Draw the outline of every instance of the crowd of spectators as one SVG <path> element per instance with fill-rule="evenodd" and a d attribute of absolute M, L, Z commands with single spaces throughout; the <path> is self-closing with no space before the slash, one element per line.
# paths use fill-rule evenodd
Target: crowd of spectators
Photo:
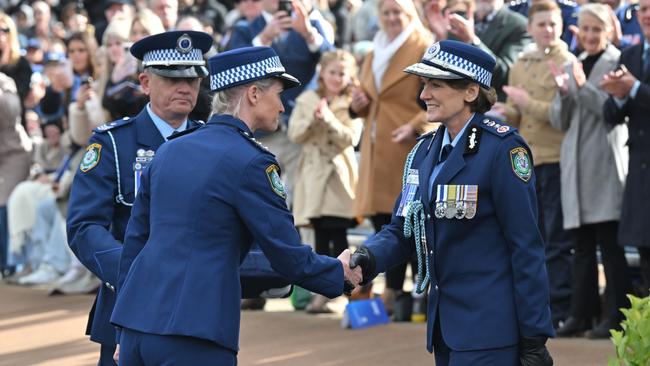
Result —
<path fill-rule="evenodd" d="M 77 261 L 68 248 L 64 228 L 69 187 L 93 129 L 108 121 L 135 115 L 148 102 L 138 83 L 139 62 L 128 52 L 131 44 L 146 36 L 174 29 L 206 31 L 215 38 L 210 54 L 243 46 L 273 46 L 288 71 L 303 84 L 282 94 L 286 110 L 278 131 L 257 137 L 277 155 L 297 225 L 315 228 L 315 251 L 334 256 L 347 247 L 346 230 L 367 218 L 376 231 L 389 222 L 395 199 L 400 192 L 403 163 L 419 135 L 437 128 L 436 124 L 426 123 L 418 79 L 405 74 L 402 69 L 419 61 L 434 40 L 455 39 L 481 48 L 497 59 L 493 83 L 500 102 L 488 113 L 517 128 L 532 148 L 539 203 L 539 229 L 545 238 L 553 319 L 562 336 L 590 330 L 596 339 L 619 323 L 626 293 L 638 291 L 646 295 L 650 280 L 650 241 L 647 185 L 650 142 L 644 133 L 650 94 L 650 45 L 643 40 L 650 35 L 650 0 L 608 0 L 599 5 L 567 0 L 515 0 L 507 4 L 500 0 L 113 0 L 94 1 L 44 0 L 0 0 L 0 153 L 0 268 L 6 281 L 24 285 L 49 285 L 54 293 L 83 293 L 97 289 L 97 279 Z M 389 270 L 383 298 L 390 312 L 403 289 L 406 266 Z M 642 277 L 630 277 L 623 246 L 639 247 Z M 206 78 L 192 118 L 205 120 L 209 117 L 210 97 Z M 607 281 L 605 308 L 601 311 L 597 272 L 599 247 Z M 312 312 L 326 311 L 324 299 L 311 303 Z"/>

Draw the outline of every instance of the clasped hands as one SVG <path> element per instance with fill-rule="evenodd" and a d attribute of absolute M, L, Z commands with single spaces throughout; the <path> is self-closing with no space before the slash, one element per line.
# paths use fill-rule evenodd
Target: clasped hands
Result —
<path fill-rule="evenodd" d="M 349 296 L 357 286 L 367 284 L 374 272 L 375 264 L 373 255 L 365 246 L 361 246 L 352 255 L 348 249 L 346 249 L 336 258 L 342 263 L 344 271 L 344 293 Z"/>

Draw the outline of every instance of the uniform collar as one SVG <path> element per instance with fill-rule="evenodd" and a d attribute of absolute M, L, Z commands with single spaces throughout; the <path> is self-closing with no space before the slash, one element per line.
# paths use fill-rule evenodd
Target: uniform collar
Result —
<path fill-rule="evenodd" d="M 214 115 L 209 119 L 208 124 L 222 124 L 233 127 L 251 136 L 254 135 L 250 129 L 244 122 L 237 118 L 231 115 L 223 114 L 217 114 L 219 115 Z"/>
<path fill-rule="evenodd" d="M 463 136 L 467 127 L 473 119 L 476 113 L 472 113 L 472 114 L 463 127 L 455 137 L 453 141 L 450 142 L 450 139 L 449 132 L 446 128 L 443 135 L 443 140 L 441 146 L 443 147 L 447 145 L 447 144 L 451 144 L 454 148 Z M 442 149 L 440 149 L 439 155 L 437 161 L 439 161 L 442 153 Z"/>
<path fill-rule="evenodd" d="M 166 141 L 170 135 L 175 132 L 180 132 L 184 131 L 187 127 L 188 123 L 187 119 L 176 129 L 175 129 L 165 121 L 161 118 L 155 114 L 151 108 L 150 103 L 146 104 L 146 110 L 149 116 L 160 133 L 164 137 Z"/>

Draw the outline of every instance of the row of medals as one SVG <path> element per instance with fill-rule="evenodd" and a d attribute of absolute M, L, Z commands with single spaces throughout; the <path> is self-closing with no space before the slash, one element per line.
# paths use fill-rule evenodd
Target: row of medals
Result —
<path fill-rule="evenodd" d="M 155 153 L 153 150 L 149 150 L 145 151 L 144 149 L 138 149 L 136 153 L 136 162 L 134 166 L 135 171 L 136 170 L 140 170 L 145 166 L 152 161 L 155 155 Z"/>
<path fill-rule="evenodd" d="M 443 192 L 443 194 L 438 194 L 435 206 L 434 214 L 436 218 L 440 219 L 445 218 L 450 219 L 454 218 L 459 219 L 471 219 L 475 217 L 477 210 L 478 185 L 443 185 L 438 187 L 439 192 Z M 447 197 L 449 191 L 456 192 L 453 197 Z"/>

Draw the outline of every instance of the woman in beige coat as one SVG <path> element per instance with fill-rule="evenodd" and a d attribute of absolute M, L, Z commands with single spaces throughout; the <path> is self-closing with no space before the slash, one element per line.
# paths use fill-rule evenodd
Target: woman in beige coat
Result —
<path fill-rule="evenodd" d="M 289 124 L 288 138 L 302 147 L 295 175 L 293 212 L 296 225 L 313 225 L 315 237 L 315 251 L 319 254 L 335 257 L 339 253 L 348 248 L 347 229 L 351 226 L 353 218 L 353 204 L 358 175 L 358 168 L 354 148 L 359 143 L 363 121 L 348 114 L 352 88 L 356 83 L 357 66 L 354 57 L 346 51 L 336 50 L 322 55 L 319 66 L 318 90 L 306 90 L 297 99 Z M 316 295 L 306 309 L 310 313 L 329 312 L 326 306 L 327 298 Z"/>
<path fill-rule="evenodd" d="M 7 265 L 7 239 L 8 235 L 7 220 L 7 204 L 8 198 L 16 185 L 28 177 L 31 163 L 31 156 L 32 144 L 21 124 L 21 103 L 17 92 L 16 85 L 12 78 L 0 72 L 0 271 L 5 272 Z"/>
<path fill-rule="evenodd" d="M 373 51 L 367 55 L 362 66 L 360 77 L 361 87 L 354 93 L 350 111 L 365 119 L 364 130 L 361 143 L 360 174 L 355 205 L 356 215 L 370 217 L 376 231 L 389 222 L 395 201 L 401 189 L 401 174 L 406 156 L 414 145 L 417 133 L 422 133 L 426 124 L 425 113 L 419 104 L 420 80 L 409 77 L 402 71 L 407 67 L 418 62 L 432 41 L 431 33 L 421 24 L 413 0 L 378 0 L 380 28 L 373 41 Z M 391 311 L 396 292 L 402 289 L 406 264 L 386 272 L 387 288 L 384 298 L 388 311 Z"/>

